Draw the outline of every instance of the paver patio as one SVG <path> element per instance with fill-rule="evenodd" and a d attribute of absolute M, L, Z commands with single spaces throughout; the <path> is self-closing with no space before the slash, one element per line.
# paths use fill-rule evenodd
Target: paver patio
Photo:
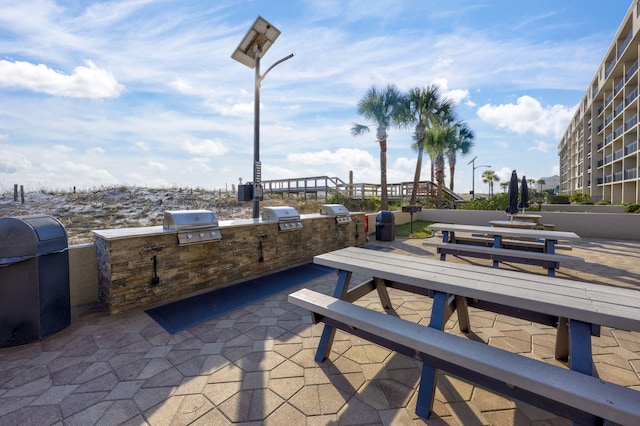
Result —
<path fill-rule="evenodd" d="M 73 325 L 44 341 L 0 350 L 0 425 L 32 424 L 37 425 L 223 425 L 227 424 L 324 425 L 490 424 L 494 425 L 563 424 L 571 423 L 517 401 L 512 401 L 445 374 L 440 375 L 434 416 L 426 422 L 414 414 L 420 367 L 419 362 L 339 331 L 329 360 L 319 365 L 313 359 L 323 325 L 312 325 L 309 313 L 286 302 L 286 298 L 295 288 L 171 336 L 142 310 L 110 316 L 91 306 L 74 313 Z M 587 264 L 563 265 L 556 275 L 640 289 L 640 242 L 582 239 L 570 254 L 585 257 Z M 473 332 L 468 337 L 554 364 L 555 329 L 471 308 Z M 596 372 L 604 379 L 640 390 L 640 333 L 603 328 L 601 337 L 592 339 Z M 390 293 L 394 307 L 401 317 L 425 324 L 429 319 L 431 302 L 428 298 L 391 289 Z M 390 242 L 373 241 L 368 244 L 377 248 L 436 258 L 434 248 L 423 246 L 420 240 L 398 240 Z M 300 285 L 331 295 L 336 275 L 332 274 Z M 357 303 L 382 311 L 375 292 Z M 543 267 L 517 265 L 512 268 L 545 275 Z M 482 259 L 470 261 L 449 256 L 448 261 L 490 265 Z M 447 324 L 448 332 L 459 334 L 455 314 Z"/>

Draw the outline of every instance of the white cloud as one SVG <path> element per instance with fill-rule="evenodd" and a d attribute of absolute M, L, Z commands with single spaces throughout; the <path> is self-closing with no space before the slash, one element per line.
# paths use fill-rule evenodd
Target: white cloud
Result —
<path fill-rule="evenodd" d="M 189 160 L 184 170 L 180 169 L 185 174 L 190 175 L 192 174 L 201 175 L 206 172 L 210 172 L 214 170 L 209 164 L 209 159 L 202 157 L 194 157 Z"/>
<path fill-rule="evenodd" d="M 54 145 L 53 150 L 59 153 L 67 154 L 73 151 L 73 148 L 65 145 Z"/>
<path fill-rule="evenodd" d="M 168 169 L 166 165 L 163 163 L 162 163 L 155 161 L 148 161 L 147 164 L 151 170 L 156 171 L 164 171 Z"/>
<path fill-rule="evenodd" d="M 136 147 L 143 151 L 149 151 L 150 149 L 149 144 L 143 141 L 139 141 L 135 143 L 135 145 Z"/>
<path fill-rule="evenodd" d="M 94 147 L 96 148 L 91 148 L 86 151 L 88 155 L 102 155 L 106 153 L 106 151 L 101 147 Z"/>
<path fill-rule="evenodd" d="M 501 182 L 507 182 L 510 180 L 513 169 L 512 169 L 508 167 L 502 167 L 501 169 L 497 170 L 494 171 L 497 176 L 499 177 Z M 480 179 L 481 183 L 482 179 Z"/>
<path fill-rule="evenodd" d="M 188 153 L 200 156 L 212 157 L 224 155 L 228 150 L 221 141 L 215 141 L 207 139 L 202 139 L 188 138 L 183 141 L 183 147 Z"/>
<path fill-rule="evenodd" d="M 372 167 L 376 167 L 376 161 L 370 153 L 364 150 L 356 149 L 341 148 L 333 152 L 328 150 L 324 150 L 317 152 L 297 153 L 287 154 L 287 161 L 308 165 L 316 165 L 339 164 L 351 169 L 360 169 Z"/>
<path fill-rule="evenodd" d="M 432 79 L 431 84 L 437 86 L 440 92 L 443 99 L 449 99 L 453 101 L 456 105 L 460 103 L 465 99 L 468 99 L 470 94 L 469 90 L 463 89 L 449 89 L 449 81 L 445 78 Z"/>
<path fill-rule="evenodd" d="M 443 93 L 443 98 L 448 98 L 452 100 L 455 104 L 459 104 L 461 102 L 465 99 L 469 97 L 469 91 L 465 89 L 454 89 L 456 90 L 451 90 Z"/>
<path fill-rule="evenodd" d="M 35 65 L 31 63 L 22 61 L 11 62 L 6 60 L 0 60 L 0 85 L 7 87 L 18 87 L 51 95 L 78 98 L 117 98 L 124 89 L 123 85 L 119 84 L 111 73 L 99 68 L 92 61 L 86 61 L 86 66 L 77 66 L 71 75 L 67 75 L 52 69 L 43 64 Z"/>
<path fill-rule="evenodd" d="M 389 183 L 395 183 L 413 181 L 416 164 L 416 158 L 398 157 L 393 162 L 388 169 L 387 178 Z M 421 180 L 427 180 L 431 177 L 428 176 L 428 168 L 429 162 L 426 155 L 423 159 L 421 174 Z"/>
<path fill-rule="evenodd" d="M 218 104 L 216 100 L 211 100 L 211 105 L 214 110 L 224 116 L 242 116 L 254 113 L 254 102 L 238 103 L 234 104 L 230 106 L 223 106 Z"/>
<path fill-rule="evenodd" d="M 529 96 L 523 96 L 518 98 L 516 104 L 506 104 L 496 105 L 488 104 L 483 106 L 478 109 L 477 114 L 483 121 L 494 124 L 502 128 L 506 128 L 519 134 L 532 133 L 547 136 L 561 137 L 565 129 L 573 114 L 574 108 L 568 108 L 562 105 L 554 105 L 543 108 L 539 101 Z"/>
<path fill-rule="evenodd" d="M 533 145 L 526 150 L 529 151 L 538 151 L 544 153 L 548 152 L 550 146 L 551 145 L 542 141 L 535 141 Z"/>
<path fill-rule="evenodd" d="M 186 94 L 194 94 L 194 91 L 195 92 L 191 83 L 182 78 L 178 77 L 176 77 L 168 84 L 172 87 L 175 88 L 178 92 Z"/>
<path fill-rule="evenodd" d="M 17 172 L 21 170 L 28 170 L 31 166 L 31 162 L 23 155 L 19 153 L 13 152 L 4 151 L 0 151 L 0 173 L 5 173 L 12 174 Z"/>
<path fill-rule="evenodd" d="M 380 175 L 379 168 L 379 159 L 366 150 L 347 148 L 340 148 L 334 151 L 324 150 L 314 152 L 298 153 L 292 153 L 287 155 L 287 163 L 292 165 L 296 170 L 304 170 L 304 172 L 295 173 L 294 176 L 326 175 L 338 177 L 346 181 L 348 180 L 349 172 L 353 172 L 355 183 L 366 183 L 379 182 Z"/>

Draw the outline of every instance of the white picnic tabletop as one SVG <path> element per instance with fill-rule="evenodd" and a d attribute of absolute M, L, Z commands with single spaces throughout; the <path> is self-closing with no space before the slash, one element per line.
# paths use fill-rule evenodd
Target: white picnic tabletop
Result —
<path fill-rule="evenodd" d="M 556 231 L 536 229 L 524 229 L 475 225 L 440 223 L 429 225 L 429 228 L 435 231 L 439 231 L 473 233 L 480 233 L 490 235 L 495 235 L 525 238 L 539 238 L 547 240 L 580 240 L 579 236 L 573 232 L 563 231 Z"/>
<path fill-rule="evenodd" d="M 456 295 L 494 302 L 504 305 L 631 331 L 640 331 L 640 291 L 591 283 L 480 266 L 438 261 L 401 254 L 351 247 L 315 256 L 314 263 L 364 275 L 430 289 Z"/>

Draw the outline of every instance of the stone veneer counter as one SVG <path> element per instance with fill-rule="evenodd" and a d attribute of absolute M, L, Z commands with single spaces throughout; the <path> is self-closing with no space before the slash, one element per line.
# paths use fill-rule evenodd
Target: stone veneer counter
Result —
<path fill-rule="evenodd" d="M 337 224 L 335 217 L 316 214 L 301 215 L 303 226 L 302 230 L 280 231 L 277 222 L 258 219 L 246 219 L 219 221 L 222 240 L 179 246 L 176 230 L 166 230 L 161 226 L 98 230 L 93 231 L 98 258 L 99 300 L 110 313 L 122 312 L 133 308 L 149 307 L 215 288 L 226 286 L 312 261 L 313 256 L 346 247 L 364 245 L 366 239 L 363 213 L 351 213 L 352 223 Z"/>

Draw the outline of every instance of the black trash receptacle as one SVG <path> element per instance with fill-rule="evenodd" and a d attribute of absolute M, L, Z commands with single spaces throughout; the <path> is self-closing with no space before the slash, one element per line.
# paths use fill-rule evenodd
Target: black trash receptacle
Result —
<path fill-rule="evenodd" d="M 0 218 L 0 347 L 19 345 L 41 340 L 71 325 L 68 244 L 66 230 L 58 220 L 49 216 L 24 216 Z"/>
<path fill-rule="evenodd" d="M 381 241 L 393 241 L 395 238 L 395 217 L 391 211 L 380 211 L 376 216 L 376 240 Z"/>

